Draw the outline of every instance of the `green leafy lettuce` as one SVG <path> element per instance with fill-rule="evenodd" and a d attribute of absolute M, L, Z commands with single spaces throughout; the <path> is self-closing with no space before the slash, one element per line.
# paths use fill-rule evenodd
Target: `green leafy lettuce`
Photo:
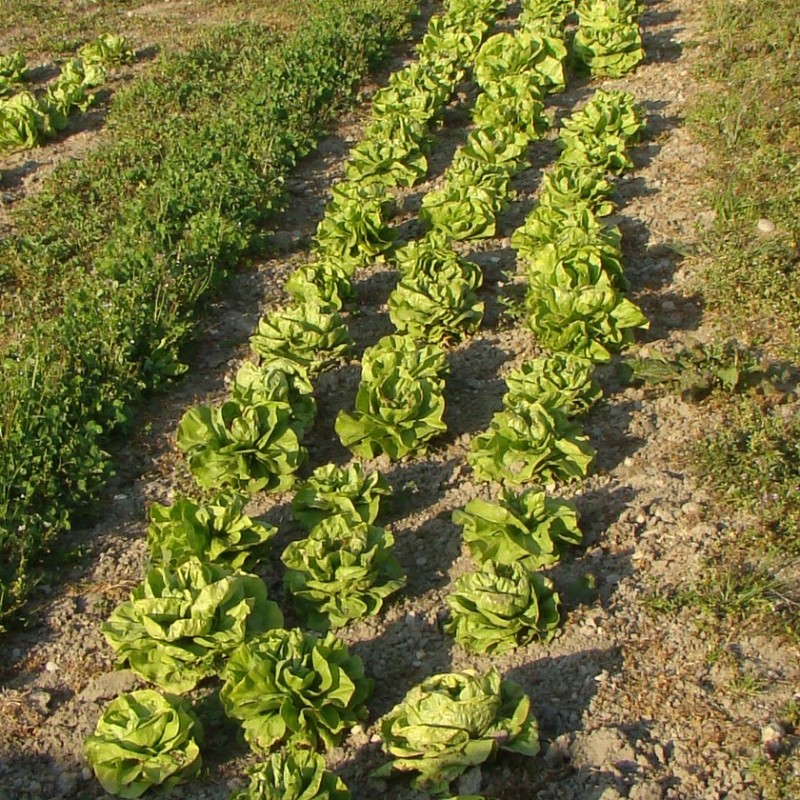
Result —
<path fill-rule="evenodd" d="M 305 624 L 312 629 L 321 630 L 346 625 L 351 621 L 379 613 L 385 598 L 405 586 L 406 576 L 393 554 L 394 537 L 382 528 L 337 515 L 325 518 L 314 527 L 306 538 L 289 544 L 281 558 L 287 569 L 283 580 Z"/>
<path fill-rule="evenodd" d="M 574 164 L 580 166 L 590 166 L 617 174 L 631 167 L 632 163 L 626 152 L 628 145 L 636 139 L 644 124 L 638 112 L 634 98 L 630 93 L 598 90 L 592 98 L 580 111 L 576 112 L 563 122 L 559 135 L 558 145 L 563 150 L 558 160 L 563 164 Z"/>
<path fill-rule="evenodd" d="M 346 176 L 349 181 L 365 183 L 375 181 L 391 186 L 411 187 L 426 175 L 428 168 L 426 154 L 429 142 L 426 129 L 423 124 L 400 115 L 386 115 L 375 120 L 367 126 L 362 141 L 351 150 L 346 169 Z"/>
<path fill-rule="evenodd" d="M 525 298 L 526 323 L 542 345 L 556 352 L 568 353 L 597 362 L 610 362 L 612 352 L 621 350 L 633 341 L 633 330 L 649 328 L 649 322 L 640 309 L 607 283 L 602 285 L 574 287 L 538 286 Z"/>
<path fill-rule="evenodd" d="M 552 582 L 539 574 L 531 573 L 519 563 L 497 564 L 485 562 L 479 571 L 462 576 L 456 582 L 446 600 L 452 618 L 443 626 L 446 632 L 452 634 L 458 643 L 473 653 L 501 654 L 536 640 L 548 641 L 556 634 L 560 619 L 558 594 L 554 592 Z"/>
<path fill-rule="evenodd" d="M 242 722 L 246 739 L 258 752 L 268 752 L 283 743 L 293 743 L 313 748 L 318 746 L 333 747 L 339 743 L 348 729 L 366 717 L 366 701 L 372 690 L 372 681 L 365 677 L 361 659 L 350 654 L 346 645 L 330 632 L 323 639 L 299 629 L 276 629 L 243 644 L 233 652 L 222 673 L 224 684 L 219 693 L 227 715 Z"/>
<path fill-rule="evenodd" d="M 284 750 L 271 753 L 264 762 L 249 771 L 250 779 L 250 786 L 232 795 L 230 800 L 350 800 L 351 795 L 344 783 L 338 776 L 326 770 L 325 759 L 319 754 L 307 749 L 296 747 L 289 747 Z"/>
<path fill-rule="evenodd" d="M 103 33 L 95 40 L 84 45 L 78 52 L 79 57 L 87 64 L 98 64 L 105 68 L 131 63 L 135 56 L 128 40 L 125 36 Z"/>
<path fill-rule="evenodd" d="M 447 183 L 444 188 L 428 192 L 423 198 L 418 220 L 430 229 L 443 232 L 455 240 L 467 240 L 492 237 L 496 231 L 496 206 L 499 201 L 496 186 L 488 188 L 481 186 Z"/>
<path fill-rule="evenodd" d="M 635 0 L 581 0 L 578 7 L 579 25 L 573 41 L 573 52 L 576 58 L 590 69 L 593 75 L 608 77 L 620 77 L 629 72 L 643 60 L 645 55 L 638 20 L 639 9 Z"/>
<path fill-rule="evenodd" d="M 559 408 L 570 418 L 586 411 L 600 399 L 602 391 L 593 377 L 595 367 L 592 362 L 566 354 L 557 354 L 551 357 L 541 357 L 528 360 L 507 375 L 505 381 L 508 389 L 503 399 L 504 406 L 511 409 L 523 402 L 529 403 L 537 402 L 549 408 Z"/>
<path fill-rule="evenodd" d="M 330 464 L 316 468 L 310 478 L 299 487 L 292 501 L 292 514 L 308 531 L 327 517 L 339 515 L 356 522 L 372 523 L 377 519 L 383 498 L 391 496 L 393 490 L 380 472 L 375 471 L 365 474 L 360 464 L 356 463 L 345 467 L 340 467 Z"/>
<path fill-rule="evenodd" d="M 292 362 L 314 374 L 332 365 L 349 353 L 352 346 L 352 340 L 344 320 L 335 309 L 321 302 L 316 302 L 309 298 L 304 301 L 273 312 L 261 318 L 250 340 L 252 350 L 269 364 L 274 358 Z"/>
<path fill-rule="evenodd" d="M 429 440 L 447 429 L 443 419 L 445 407 L 443 374 L 446 366 L 444 351 L 434 345 L 420 346 L 411 336 L 386 336 L 365 353 L 362 362 L 362 374 L 352 414 L 341 410 L 334 426 L 343 444 L 356 454 L 371 459 L 385 452 L 393 461 L 413 452 L 424 452 Z"/>
<path fill-rule="evenodd" d="M 187 702 L 172 696 L 164 696 L 154 690 L 144 689 L 121 695 L 110 703 L 98 721 L 95 732 L 85 740 L 84 747 L 87 758 L 104 790 L 109 793 L 124 798 L 138 798 L 151 787 L 170 788 L 187 779 L 199 774 L 202 762 L 199 744 L 203 737 L 202 726 Z"/>
<path fill-rule="evenodd" d="M 181 693 L 191 690 L 201 680 L 217 673 L 224 658 L 249 637 L 283 624 L 283 617 L 277 605 L 268 599 L 265 583 L 254 575 L 236 572 L 192 558 L 173 569 L 156 567 L 149 570 L 143 581 L 131 594 L 130 599 L 119 605 L 101 627 L 101 631 L 115 652 L 120 664 L 127 663 L 133 671 L 166 690 Z"/>
<path fill-rule="evenodd" d="M 508 77 L 489 85 L 476 99 L 472 112 L 472 121 L 481 128 L 499 130 L 514 130 L 525 136 L 529 142 L 542 138 L 550 126 L 550 119 L 545 113 L 541 90 L 535 76 L 523 74 Z"/>
<path fill-rule="evenodd" d="M 510 491 L 503 492 L 496 504 L 477 498 L 470 501 L 463 510 L 453 511 L 453 522 L 462 526 L 464 539 L 474 557 L 481 563 L 507 564 L 518 563 L 531 573 L 558 562 L 569 545 L 579 545 L 582 539 L 577 511 L 573 503 L 564 499 L 547 497 L 544 491 L 530 489 L 518 494 Z"/>
<path fill-rule="evenodd" d="M 487 431 L 473 438 L 467 458 L 478 479 L 520 484 L 535 481 L 546 483 L 579 480 L 587 475 L 594 458 L 594 452 L 577 424 L 570 422 L 561 410 L 548 408 L 540 403 L 519 403 L 513 407 L 494 414 Z"/>
<path fill-rule="evenodd" d="M 269 540 L 276 535 L 277 529 L 268 524 L 254 521 L 244 513 L 247 498 L 223 493 L 209 503 L 198 503 L 189 498 L 179 498 L 170 507 L 154 503 L 149 510 L 150 522 L 147 533 L 147 543 L 153 565 L 174 567 L 192 557 L 236 569 L 248 568 L 265 555 Z"/>
<path fill-rule="evenodd" d="M 536 721 L 530 714 L 530 701 L 519 685 L 511 681 L 502 681 L 499 672 L 493 668 L 483 676 L 471 671 L 433 675 L 410 690 L 402 701 L 379 721 L 382 747 L 394 759 L 373 774 L 383 778 L 395 771 L 419 773 L 412 784 L 417 788 L 437 794 L 446 792 L 450 783 L 471 766 L 481 764 L 497 753 L 498 749 L 533 757 L 539 752 L 538 729 Z"/>
<path fill-rule="evenodd" d="M 484 88 L 511 75 L 526 73 L 536 75 L 540 86 L 545 92 L 556 92 L 565 89 L 566 82 L 563 63 L 567 55 L 567 51 L 563 41 L 531 31 L 519 30 L 514 33 L 498 33 L 485 41 L 476 57 L 474 72 L 477 83 Z"/>
<path fill-rule="evenodd" d="M 358 262 L 351 258 L 338 257 L 334 258 L 322 258 L 295 270 L 289 277 L 284 286 L 285 291 L 300 305 L 308 303 L 320 306 L 328 306 L 338 311 L 342 309 L 344 304 L 355 298 L 355 289 L 353 279 Z"/>
<path fill-rule="evenodd" d="M 24 81 L 27 71 L 26 59 L 22 51 L 18 50 L 14 52 L 4 55 L 0 55 L 0 97 L 11 92 Z"/>
<path fill-rule="evenodd" d="M 229 400 L 218 407 L 200 406 L 187 410 L 180 422 L 177 437 L 177 446 L 186 453 L 189 468 L 199 485 L 208 489 L 229 488 L 251 494 L 258 491 L 285 491 L 293 485 L 295 472 L 305 459 L 306 451 L 301 447 L 298 431 L 303 429 L 287 403 L 268 401 L 252 405 L 242 403 L 236 400 Z"/>
<path fill-rule="evenodd" d="M 332 198 L 326 208 L 325 215 L 319 224 L 315 236 L 316 252 L 328 258 L 354 258 L 362 265 L 376 259 L 392 247 L 395 235 L 386 223 L 385 216 L 392 199 L 384 186 L 378 183 L 361 183 L 343 182 L 332 187 Z"/>
<path fill-rule="evenodd" d="M 476 290 L 481 286 L 483 277 L 479 267 L 473 263 L 459 257 L 445 237 L 435 231 L 397 251 L 397 259 L 401 267 L 402 277 L 388 299 L 390 318 L 398 331 L 431 342 L 438 342 L 444 339 L 458 339 L 479 327 L 483 314 L 483 302 L 478 300 Z"/>
<path fill-rule="evenodd" d="M 250 362 L 245 362 L 237 372 L 231 390 L 232 399 L 244 406 L 253 406 L 265 403 L 286 404 L 295 422 L 295 429 L 301 438 L 312 427 L 316 414 L 316 402 L 313 395 L 314 390 L 307 371 L 302 365 L 286 360 L 277 358 L 258 366 Z"/>

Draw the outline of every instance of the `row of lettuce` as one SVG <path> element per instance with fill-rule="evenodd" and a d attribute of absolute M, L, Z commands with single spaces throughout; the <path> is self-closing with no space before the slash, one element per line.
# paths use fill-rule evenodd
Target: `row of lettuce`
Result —
<path fill-rule="evenodd" d="M 128 430 L 143 393 L 161 387 L 182 370 L 177 348 L 192 333 L 196 312 L 236 264 L 265 248 L 271 223 L 285 202 L 285 177 L 347 103 L 354 101 L 360 80 L 407 27 L 414 0 L 310 1 L 303 29 L 284 36 L 265 26 L 246 22 L 211 28 L 185 54 L 165 54 L 114 97 L 103 142 L 80 162 L 63 163 L 29 198 L 13 207 L 13 229 L 0 242 L 0 622 L 19 610 L 37 580 L 39 559 L 51 550 L 59 534 L 80 520 L 112 470 L 107 451 L 112 433 Z"/>
<path fill-rule="evenodd" d="M 305 628 L 284 629 L 284 616 L 260 579 L 246 571 L 262 561 L 277 530 L 244 514 L 249 494 L 291 489 L 307 454 L 301 443 L 315 421 L 314 380 L 352 351 L 353 344 L 342 313 L 354 297 L 356 272 L 377 259 L 394 261 L 400 277 L 387 305 L 396 331 L 365 351 L 353 411 L 341 410 L 334 425 L 342 443 L 360 458 L 419 456 L 445 429 L 446 345 L 474 333 L 482 319 L 480 268 L 459 255 L 453 243 L 495 235 L 497 215 L 511 198 L 511 179 L 526 166 L 525 149 L 546 132 L 545 95 L 565 88 L 564 28 L 572 3 L 524 0 L 515 33 L 486 34 L 507 5 L 503 0 L 449 0 L 446 12 L 432 18 L 415 63 L 395 74 L 373 100 L 373 115 L 317 230 L 311 262 L 292 275 L 286 287 L 294 302 L 263 317 L 250 342 L 260 363 L 241 367 L 225 403 L 191 408 L 180 422 L 177 441 L 200 488 L 214 494 L 210 502 L 184 498 L 151 509 L 148 543 L 152 565 L 140 585 L 102 627 L 120 662 L 165 691 L 185 694 L 206 678 L 220 675 L 222 705 L 264 762 L 252 770 L 250 787 L 235 794 L 236 799 L 350 797 L 341 779 L 326 771 L 321 749 L 333 747 L 366 716 L 372 685 L 360 660 L 330 630 L 374 614 L 407 582 L 390 533 L 376 524 L 391 489 L 384 477 L 359 465 L 317 467 L 291 500 L 294 519 L 309 533 L 283 550 L 284 582 Z M 642 127 L 629 94 L 600 92 L 561 126 L 560 157 L 545 179 L 537 205 L 512 238 L 527 291 L 518 313 L 551 355 L 527 361 L 507 376 L 503 408 L 471 443 L 467 459 L 478 479 L 501 484 L 498 503 L 475 499 L 452 515 L 479 567 L 456 581 L 446 601 L 451 615 L 443 628 L 472 653 L 496 654 L 553 636 L 560 622 L 559 597 L 543 570 L 582 540 L 575 505 L 539 488 L 587 476 L 594 455 L 578 420 L 602 395 L 593 377 L 594 363 L 608 361 L 646 321 L 624 292 L 619 231 L 599 222 L 613 208 L 609 176 L 631 165 L 625 149 Z M 492 670 L 436 674 L 423 681 L 378 722 L 383 749 L 392 757 L 375 775 L 415 772 L 414 787 L 447 796 L 452 780 L 502 749 L 530 756 L 539 751 L 538 727 L 523 688 Z M 201 725 L 186 701 L 148 689 L 121 696 L 105 711 L 85 749 L 106 790 L 135 798 L 153 784 L 173 784 L 199 771 Z M 474 129 L 444 175 L 443 186 L 424 195 L 419 216 L 425 234 L 399 246 L 389 223 L 392 187 L 413 185 L 426 175 L 431 126 L 470 68 L 480 91 L 473 110 Z M 579 21 L 592 17 L 598 2 L 578 5 Z M 605 2 L 618 11 L 629 4 Z M 510 485 L 534 484 L 517 492 Z"/>
<path fill-rule="evenodd" d="M 95 97 L 90 90 L 105 82 L 110 69 L 132 61 L 135 55 L 125 37 L 105 34 L 83 46 L 78 52 L 78 56 L 63 64 L 57 77 L 38 95 L 24 86 L 29 72 L 24 54 L 20 51 L 0 57 L 0 153 L 33 148 L 64 129 L 72 112 L 76 109 L 85 111 L 94 103 Z"/>

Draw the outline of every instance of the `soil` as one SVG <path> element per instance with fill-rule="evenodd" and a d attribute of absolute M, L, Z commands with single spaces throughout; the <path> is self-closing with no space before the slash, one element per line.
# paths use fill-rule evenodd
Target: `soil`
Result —
<path fill-rule="evenodd" d="M 409 574 L 408 588 L 379 615 L 340 631 L 376 682 L 368 721 L 326 756 L 357 800 L 417 798 L 405 779 L 378 783 L 368 774 L 383 762 L 375 721 L 425 676 L 444 671 L 495 667 L 524 686 L 540 725 L 543 752 L 533 759 L 506 755 L 466 774 L 453 789 L 503 800 L 616 800 L 754 800 L 763 796 L 749 767 L 763 749 L 762 736 L 799 685 L 798 649 L 745 625 L 731 628 L 721 642 L 696 607 L 660 612 L 652 597 L 703 576 L 705 556 L 737 534 L 743 521 L 724 515 L 686 473 L 687 454 L 709 422 L 709 408 L 621 384 L 613 365 L 599 371 L 606 399 L 589 414 L 585 428 L 599 454 L 592 477 L 559 493 L 575 500 L 581 514 L 584 544 L 549 572 L 565 604 L 562 631 L 550 644 L 535 643 L 499 658 L 469 655 L 443 633 L 444 599 L 454 579 L 474 566 L 450 514 L 476 496 L 491 498 L 497 488 L 475 481 L 465 459 L 470 437 L 486 428 L 504 390 L 502 375 L 539 351 L 532 336 L 502 316 L 498 296 L 507 290 L 514 261 L 508 238 L 530 208 L 542 171 L 555 154 L 552 142 L 532 146 L 533 167 L 519 178 L 517 200 L 501 218 L 500 236 L 464 251 L 485 269 L 486 320 L 480 332 L 449 351 L 447 434 L 435 442 L 426 456 L 397 463 L 375 461 L 396 490 L 392 512 L 380 521 L 395 535 L 397 556 Z M 293 203 L 275 235 L 276 254 L 233 277 L 225 297 L 212 305 L 188 357 L 189 376 L 145 409 L 133 438 L 118 444 L 118 471 L 98 504 L 98 524 L 65 537 L 58 580 L 38 589 L 29 627 L 6 634 L 0 642 L 3 687 L 0 693 L 0 800 L 105 798 L 81 752 L 104 706 L 119 693 L 144 685 L 131 671 L 118 670 L 98 626 L 141 578 L 145 560 L 146 507 L 191 490 L 192 483 L 173 441 L 179 418 L 191 404 L 217 402 L 226 395 L 226 384 L 248 354 L 248 338 L 260 316 L 286 302 L 281 287 L 288 274 L 307 259 L 310 238 L 323 211 L 331 181 L 342 177 L 348 146 L 360 136 L 366 112 L 365 108 L 342 123 L 302 165 L 289 187 Z M 714 217 L 703 204 L 705 153 L 682 126 L 688 104 L 698 90 L 691 68 L 703 39 L 699 5 L 691 0 L 648 1 L 642 20 L 648 59 L 631 76 L 599 85 L 632 91 L 648 115 L 646 140 L 631 152 L 637 168 L 619 181 L 617 221 L 623 233 L 630 295 L 648 314 L 652 327 L 639 339 L 668 350 L 690 337 L 705 339 L 711 331 L 692 286 L 703 260 L 683 256 Z M 194 692 L 208 729 L 204 777 L 175 789 L 176 798 L 219 800 L 246 782 L 245 768 L 254 761 L 215 701 L 216 684 Z M 351 407 L 360 372 L 355 358 L 317 381 L 319 416 L 309 441 L 309 469 L 330 461 L 344 464 L 350 457 L 332 430 L 337 410 Z M 385 306 L 397 274 L 378 264 L 358 277 L 359 310 L 346 318 L 359 354 L 392 329 Z M 439 133 L 430 182 L 400 195 L 395 223 L 405 239 L 418 235 L 414 216 L 421 195 L 437 182 L 469 120 L 463 105 L 453 104 Z M 280 527 L 281 535 L 263 575 L 293 625 L 291 610 L 280 588 L 279 555 L 286 542 L 302 535 L 289 516 L 287 494 L 255 497 L 250 510 Z M 552 103 L 559 115 L 582 103 L 598 85 L 577 81 Z M 591 575 L 598 589 L 591 601 L 580 603 L 573 588 Z"/>

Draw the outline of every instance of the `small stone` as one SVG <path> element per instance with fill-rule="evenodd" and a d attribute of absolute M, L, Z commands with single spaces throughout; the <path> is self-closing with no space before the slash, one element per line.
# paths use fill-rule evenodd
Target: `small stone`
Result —
<path fill-rule="evenodd" d="M 665 749 L 660 743 L 656 743 L 654 747 L 654 752 L 655 756 L 661 764 L 666 764 L 667 760 L 667 757 Z"/>
<path fill-rule="evenodd" d="M 378 734 L 374 734 L 370 737 L 369 742 L 375 744 L 375 743 L 379 743 L 381 742 L 381 738 Z"/>
<path fill-rule="evenodd" d="M 45 665 L 45 670 L 50 673 L 54 673 L 58 671 L 59 667 L 54 661 L 48 661 Z"/>
<path fill-rule="evenodd" d="M 764 218 L 758 219 L 757 227 L 758 231 L 763 234 L 769 234 L 775 232 L 776 228 L 775 224 L 771 220 Z"/>
<path fill-rule="evenodd" d="M 93 776 L 92 770 L 88 767 L 84 767 L 81 771 L 81 778 L 86 781 L 91 780 Z"/>
<path fill-rule="evenodd" d="M 688 516 L 700 516 L 702 513 L 702 506 L 695 502 L 691 502 L 684 503 L 681 507 L 682 513 Z"/>
<path fill-rule="evenodd" d="M 765 755 L 770 758 L 775 758 L 780 754 L 783 747 L 783 740 L 785 736 L 785 729 L 778 723 L 773 722 L 761 728 L 761 737 Z"/>

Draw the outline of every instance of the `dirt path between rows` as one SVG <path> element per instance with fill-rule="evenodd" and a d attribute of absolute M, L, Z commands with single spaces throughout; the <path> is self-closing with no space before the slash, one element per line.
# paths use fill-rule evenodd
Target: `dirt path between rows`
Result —
<path fill-rule="evenodd" d="M 697 610 L 656 614 L 651 596 L 698 575 L 709 549 L 737 533 L 736 521 L 715 517 L 682 468 L 690 446 L 709 421 L 705 408 L 620 385 L 613 366 L 600 371 L 606 399 L 592 411 L 585 426 L 599 457 L 591 478 L 561 494 L 574 498 L 581 513 L 585 544 L 549 574 L 565 599 L 586 574 L 596 577 L 597 597 L 587 605 L 566 600 L 563 633 L 548 645 L 534 644 L 501 658 L 468 655 L 441 631 L 445 596 L 454 579 L 473 567 L 450 513 L 476 496 L 492 497 L 491 487 L 474 482 L 465 460 L 469 438 L 486 427 L 504 392 L 503 374 L 538 351 L 532 337 L 502 317 L 497 295 L 514 263 L 508 237 L 528 212 L 542 171 L 555 154 L 551 142 L 532 147 L 534 166 L 517 182 L 518 200 L 501 219 L 502 238 L 481 242 L 469 255 L 485 269 L 486 322 L 481 332 L 450 351 L 447 433 L 424 458 L 393 465 L 377 461 L 397 492 L 387 525 L 397 539 L 396 554 L 410 575 L 408 588 L 376 618 L 350 626 L 341 633 L 377 682 L 368 722 L 328 755 L 357 800 L 421 798 L 403 780 L 379 785 L 367 775 L 385 760 L 375 739 L 374 721 L 421 679 L 435 672 L 495 666 L 525 687 L 541 727 L 543 754 L 533 759 L 506 756 L 466 775 L 458 790 L 500 799 L 629 800 L 751 800 L 762 796 L 747 768 L 761 746 L 761 730 L 792 695 L 800 676 L 796 651 L 751 631 L 733 630 L 722 644 L 699 624 Z M 340 177 L 348 145 L 358 137 L 364 113 L 346 120 L 305 164 L 290 186 L 292 207 L 275 239 L 281 253 L 234 277 L 228 298 L 215 304 L 192 351 L 190 375 L 167 396 L 155 398 L 133 440 L 124 446 L 117 475 L 101 500 L 101 520 L 92 530 L 72 533 L 64 548 L 77 556 L 63 565 L 61 584 L 41 588 L 32 627 L 5 636 L 0 646 L 2 689 L 0 693 L 0 800 L 104 797 L 82 757 L 82 740 L 92 731 L 102 707 L 118 693 L 141 685 L 129 671 L 115 671 L 98 625 L 139 580 L 146 560 L 145 537 L 147 505 L 191 489 L 191 481 L 173 445 L 177 421 L 190 404 L 219 401 L 226 393 L 225 382 L 247 356 L 247 339 L 263 311 L 282 303 L 282 281 L 306 256 L 306 247 L 321 215 L 331 180 Z M 652 319 L 646 341 L 671 344 L 706 335 L 701 309 L 689 287 L 702 262 L 681 257 L 711 218 L 701 201 L 704 153 L 681 125 L 695 88 L 690 70 L 702 37 L 699 5 L 691 0 L 649 1 L 642 19 L 648 60 L 629 78 L 602 84 L 634 92 L 649 117 L 646 141 L 632 152 L 637 168 L 619 182 L 617 223 L 622 228 L 631 296 Z M 214 685 L 195 692 L 207 722 L 207 775 L 176 790 L 176 798 L 220 800 L 244 781 L 244 767 L 253 761 L 214 701 Z M 350 457 L 332 431 L 337 409 L 351 408 L 359 373 L 355 360 L 318 380 L 319 417 L 309 445 L 310 467 Z M 392 329 L 384 305 L 397 277 L 385 267 L 365 270 L 358 283 L 360 313 L 347 319 L 359 353 Z M 251 508 L 282 529 L 264 577 L 294 625 L 277 570 L 282 547 L 300 534 L 290 521 L 287 496 L 263 496 Z M 467 111 L 449 108 L 433 160 L 434 184 L 464 133 Z M 430 182 L 404 195 L 396 222 L 405 238 L 418 234 L 414 214 Z M 577 82 L 553 104 L 567 111 L 587 98 L 595 86 Z"/>

